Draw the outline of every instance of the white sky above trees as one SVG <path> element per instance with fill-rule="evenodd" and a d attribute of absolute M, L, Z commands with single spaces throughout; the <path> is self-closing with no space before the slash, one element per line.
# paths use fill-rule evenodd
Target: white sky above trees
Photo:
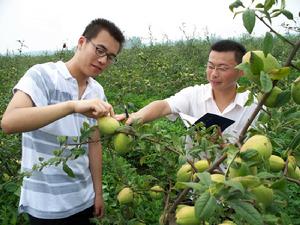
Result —
<path fill-rule="evenodd" d="M 202 38 L 208 35 L 212 35 L 219 36 L 223 38 L 234 37 L 238 37 L 247 32 L 242 25 L 242 19 L 240 15 L 233 19 L 233 14 L 228 7 L 234 0 L 155 0 L 148 1 L 142 0 L 88 0 L 84 1 L 74 0 L 0 0 L 0 26 L 1 30 L 0 41 L 0 54 L 6 54 L 7 51 L 16 53 L 21 44 L 16 40 L 22 40 L 27 47 L 22 50 L 26 51 L 43 51 L 50 50 L 55 51 L 61 49 L 64 42 L 70 48 L 75 46 L 79 37 L 82 33 L 85 27 L 92 19 L 102 17 L 110 20 L 116 24 L 124 33 L 126 38 L 135 37 L 140 37 L 144 43 L 149 42 L 149 26 L 152 34 L 155 41 L 177 40 L 185 39 L 185 35 L 197 38 Z M 299 25 L 299 18 L 300 4 L 299 0 L 286 0 L 287 7 L 298 19 L 298 27 Z M 257 24 L 252 34 L 258 36 L 264 34 L 268 29 L 257 20 Z M 284 17 L 279 17 L 273 24 L 274 28 L 282 32 L 285 30 L 279 25 L 284 21 L 288 21 Z M 245 4 L 250 1 L 242 0 Z"/>

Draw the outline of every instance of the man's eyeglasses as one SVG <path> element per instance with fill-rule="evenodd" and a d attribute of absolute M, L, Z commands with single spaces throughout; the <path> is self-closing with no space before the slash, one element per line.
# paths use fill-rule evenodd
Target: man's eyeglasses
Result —
<path fill-rule="evenodd" d="M 207 64 L 206 67 L 207 69 L 213 71 L 211 70 L 216 70 L 218 72 L 224 73 L 230 71 L 228 70 L 234 69 L 234 67 L 224 66 L 216 66 L 212 64 Z"/>
<path fill-rule="evenodd" d="M 117 61 L 117 59 L 116 55 L 107 53 L 107 51 L 105 47 L 100 45 L 98 46 L 91 41 L 92 40 L 87 39 L 95 48 L 95 54 L 99 57 L 104 57 L 106 56 L 109 63 L 116 63 Z"/>

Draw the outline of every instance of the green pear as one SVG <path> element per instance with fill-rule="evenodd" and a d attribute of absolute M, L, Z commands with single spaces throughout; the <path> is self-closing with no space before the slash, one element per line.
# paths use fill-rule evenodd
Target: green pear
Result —
<path fill-rule="evenodd" d="M 282 94 L 282 90 L 279 87 L 275 86 L 271 91 L 271 92 L 268 97 L 264 103 L 265 106 L 272 108 L 277 106 L 278 102 L 278 97 L 281 92 Z"/>
<path fill-rule="evenodd" d="M 133 192 L 131 188 L 127 187 L 125 188 L 123 188 L 119 193 L 117 197 L 118 200 L 120 204 L 127 204 L 132 202 L 133 200 Z"/>
<path fill-rule="evenodd" d="M 278 172 L 282 170 L 283 170 L 283 169 L 285 165 L 285 164 L 284 160 L 280 157 L 276 155 L 271 155 L 269 159 L 270 169 L 273 172 Z"/>
<path fill-rule="evenodd" d="M 269 159 L 272 153 L 272 145 L 270 141 L 266 136 L 262 135 L 255 135 L 251 137 L 242 145 L 241 150 L 241 152 L 244 152 L 248 150 L 248 149 L 252 149 L 256 150 L 261 157 L 265 160 Z"/>
<path fill-rule="evenodd" d="M 150 196 L 154 199 L 161 199 L 163 197 L 164 193 L 164 189 L 158 185 L 153 186 L 150 190 Z"/>
<path fill-rule="evenodd" d="M 105 135 L 109 135 L 114 134 L 117 128 L 121 126 L 120 125 L 118 121 L 112 117 L 108 116 L 103 116 L 105 117 L 100 117 L 98 120 L 98 127 L 101 134 Z"/>
<path fill-rule="evenodd" d="M 195 168 L 199 171 L 197 172 L 203 172 L 207 169 L 209 168 L 209 164 L 208 160 L 204 159 L 202 160 L 198 160 L 198 161 L 194 163 Z"/>
<path fill-rule="evenodd" d="M 119 154 L 123 154 L 129 152 L 131 149 L 132 138 L 129 136 L 123 133 L 118 133 L 113 139 L 113 143 L 115 151 L 119 153 Z"/>
<path fill-rule="evenodd" d="M 178 210 L 178 212 L 176 214 L 176 223 L 179 225 L 200 225 L 200 220 L 197 219 L 195 215 L 195 207 L 193 206 L 185 206 Z"/>
<path fill-rule="evenodd" d="M 192 175 L 193 173 L 192 168 L 190 164 L 185 164 L 183 165 L 182 165 L 180 169 L 178 171 L 176 175 L 177 175 L 177 182 L 186 182 L 191 181 Z"/>
<path fill-rule="evenodd" d="M 292 83 L 291 92 L 292 98 L 296 104 L 300 105 L 300 77 L 299 77 Z"/>
<path fill-rule="evenodd" d="M 251 190 L 251 193 L 253 193 L 257 202 L 260 203 L 262 203 L 265 207 L 270 206 L 273 200 L 273 191 L 272 189 L 267 187 L 263 185 L 259 185 L 261 186 L 256 187 Z"/>

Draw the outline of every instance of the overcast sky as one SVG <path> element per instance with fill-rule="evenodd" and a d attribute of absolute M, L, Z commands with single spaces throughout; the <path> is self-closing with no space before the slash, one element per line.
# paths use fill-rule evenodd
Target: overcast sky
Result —
<path fill-rule="evenodd" d="M 83 1 L 75 0 L 0 0 L 0 26 L 1 30 L 0 41 L 0 54 L 4 54 L 8 51 L 16 53 L 20 45 L 16 40 L 23 40 L 26 46 L 25 51 L 52 50 L 59 50 L 65 42 L 70 48 L 75 46 L 86 25 L 93 19 L 101 17 L 113 21 L 124 33 L 127 39 L 134 36 L 141 37 L 144 42 L 149 41 L 149 28 L 150 26 L 152 36 L 158 41 L 166 40 L 166 37 L 170 40 L 184 39 L 183 29 L 187 35 L 195 37 L 204 37 L 206 34 L 219 36 L 223 38 L 232 37 L 237 37 L 246 32 L 242 25 L 242 19 L 240 15 L 233 19 L 233 14 L 227 6 L 235 0 L 153 0 L 149 1 L 137 0 L 87 0 Z M 300 10 L 300 0 L 286 0 L 287 4 L 287 9 L 297 15 Z M 268 30 L 258 21 L 253 34 L 258 36 L 264 33 Z M 279 23 L 286 21 L 282 16 L 275 21 L 274 26 L 276 29 L 280 29 Z"/>

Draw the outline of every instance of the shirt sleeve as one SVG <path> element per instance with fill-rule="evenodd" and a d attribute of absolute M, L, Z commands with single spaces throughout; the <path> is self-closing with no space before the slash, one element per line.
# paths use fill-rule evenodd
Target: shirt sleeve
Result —
<path fill-rule="evenodd" d="M 14 93 L 18 90 L 20 90 L 29 95 L 33 102 L 35 106 L 45 106 L 49 104 L 49 86 L 51 86 L 51 82 L 47 81 L 48 76 L 46 74 L 42 74 L 38 69 L 36 65 L 35 67 L 30 68 L 19 81 L 15 87 L 13 89 L 13 93 Z"/>
<path fill-rule="evenodd" d="M 183 89 L 174 95 L 166 99 L 171 109 L 171 112 L 174 114 L 183 113 L 188 114 L 188 113 L 190 110 L 190 103 L 192 98 L 193 88 L 194 87 L 188 87 Z"/>

